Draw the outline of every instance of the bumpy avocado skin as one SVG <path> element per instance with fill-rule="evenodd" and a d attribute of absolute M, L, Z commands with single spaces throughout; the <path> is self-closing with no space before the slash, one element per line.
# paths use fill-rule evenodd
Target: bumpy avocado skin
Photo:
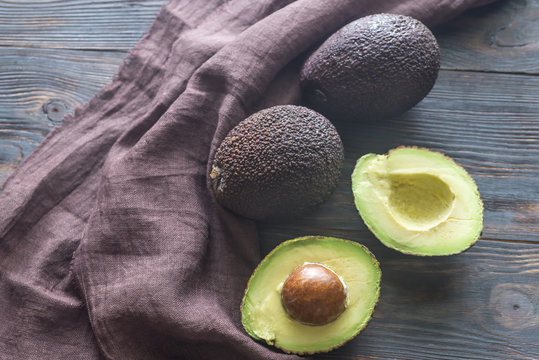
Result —
<path fill-rule="evenodd" d="M 233 128 L 220 145 L 215 155 L 210 176 L 216 200 L 222 205 L 236 213 L 249 218 L 259 220 L 273 219 L 299 215 L 326 200 L 335 188 L 340 175 L 344 158 L 343 146 L 340 137 L 335 128 L 326 118 L 316 112 L 301 106 L 283 105 L 262 110 L 252 115 Z"/>
<path fill-rule="evenodd" d="M 435 83 L 440 65 L 440 51 L 436 39 L 430 30 L 419 21 L 408 16 L 389 14 L 377 14 L 361 18 L 343 27 L 324 42 L 306 61 L 301 72 L 301 85 L 305 104 L 332 119 L 337 118 L 352 120 L 376 120 L 397 115 L 406 111 L 415 105 L 427 95 Z"/>

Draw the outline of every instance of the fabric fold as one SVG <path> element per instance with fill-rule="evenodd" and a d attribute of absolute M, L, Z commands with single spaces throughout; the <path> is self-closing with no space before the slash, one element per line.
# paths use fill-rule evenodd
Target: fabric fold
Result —
<path fill-rule="evenodd" d="M 15 359 L 274 359 L 294 358 L 252 340 L 242 329 L 239 308 L 246 282 L 260 257 L 255 223 L 225 211 L 214 202 L 207 175 L 216 148 L 231 128 L 260 107 L 293 102 L 299 99 L 298 70 L 303 53 L 354 18 L 378 12 L 396 12 L 413 16 L 432 26 L 447 20 L 469 7 L 481 5 L 489 1 L 449 1 L 285 0 L 228 0 L 172 0 L 162 9 L 148 33 L 128 55 L 117 76 L 87 104 L 63 121 L 7 182 L 0 200 L 0 353 Z"/>

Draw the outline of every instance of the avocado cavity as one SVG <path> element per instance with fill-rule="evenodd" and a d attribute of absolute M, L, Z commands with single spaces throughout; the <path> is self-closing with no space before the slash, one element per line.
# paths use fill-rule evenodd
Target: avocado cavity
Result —
<path fill-rule="evenodd" d="M 388 208 L 390 213 L 397 222 L 407 229 L 421 231 L 427 230 L 439 224 L 447 219 L 451 211 L 455 197 L 448 185 L 439 178 L 430 174 L 420 173 L 418 174 L 392 174 L 388 176 L 391 185 L 390 187 L 389 204 Z"/>

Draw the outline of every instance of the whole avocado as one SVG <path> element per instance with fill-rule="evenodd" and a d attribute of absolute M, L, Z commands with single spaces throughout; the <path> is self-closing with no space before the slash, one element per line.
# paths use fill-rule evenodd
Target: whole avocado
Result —
<path fill-rule="evenodd" d="M 301 106 L 281 105 L 259 111 L 241 122 L 229 132 L 216 151 L 210 174 L 211 182 L 216 199 L 220 204 L 238 214 L 253 219 L 262 220 L 279 218 L 298 215 L 325 201 L 335 188 L 340 175 L 344 157 L 342 142 L 335 128 L 326 118 L 314 111 Z"/>
<path fill-rule="evenodd" d="M 301 85 L 305 104 L 331 118 L 339 118 L 351 120 L 377 120 L 397 115 L 408 110 L 424 98 L 432 88 L 436 80 L 440 65 L 440 50 L 434 35 L 423 23 L 408 16 L 389 14 L 377 14 L 361 18 L 346 25 L 326 40 L 305 62 L 301 72 Z"/>

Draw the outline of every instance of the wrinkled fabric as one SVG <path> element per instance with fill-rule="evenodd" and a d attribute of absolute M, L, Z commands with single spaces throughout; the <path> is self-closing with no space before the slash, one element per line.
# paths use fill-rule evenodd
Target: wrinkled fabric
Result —
<path fill-rule="evenodd" d="M 253 341 L 241 328 L 239 307 L 246 282 L 260 258 L 255 223 L 234 215 L 216 205 L 208 183 L 208 165 L 219 143 L 233 126 L 255 110 L 275 104 L 299 102 L 298 72 L 304 53 L 347 22 L 364 15 L 379 12 L 393 12 L 413 16 L 432 26 L 448 20 L 467 8 L 490 2 L 486 0 L 376 0 L 173 0 L 163 7 L 149 32 L 128 55 L 117 76 L 88 103 L 66 118 L 62 126 L 55 128 L 7 182 L 0 200 L 0 359 L 277 359 L 294 358 Z"/>

